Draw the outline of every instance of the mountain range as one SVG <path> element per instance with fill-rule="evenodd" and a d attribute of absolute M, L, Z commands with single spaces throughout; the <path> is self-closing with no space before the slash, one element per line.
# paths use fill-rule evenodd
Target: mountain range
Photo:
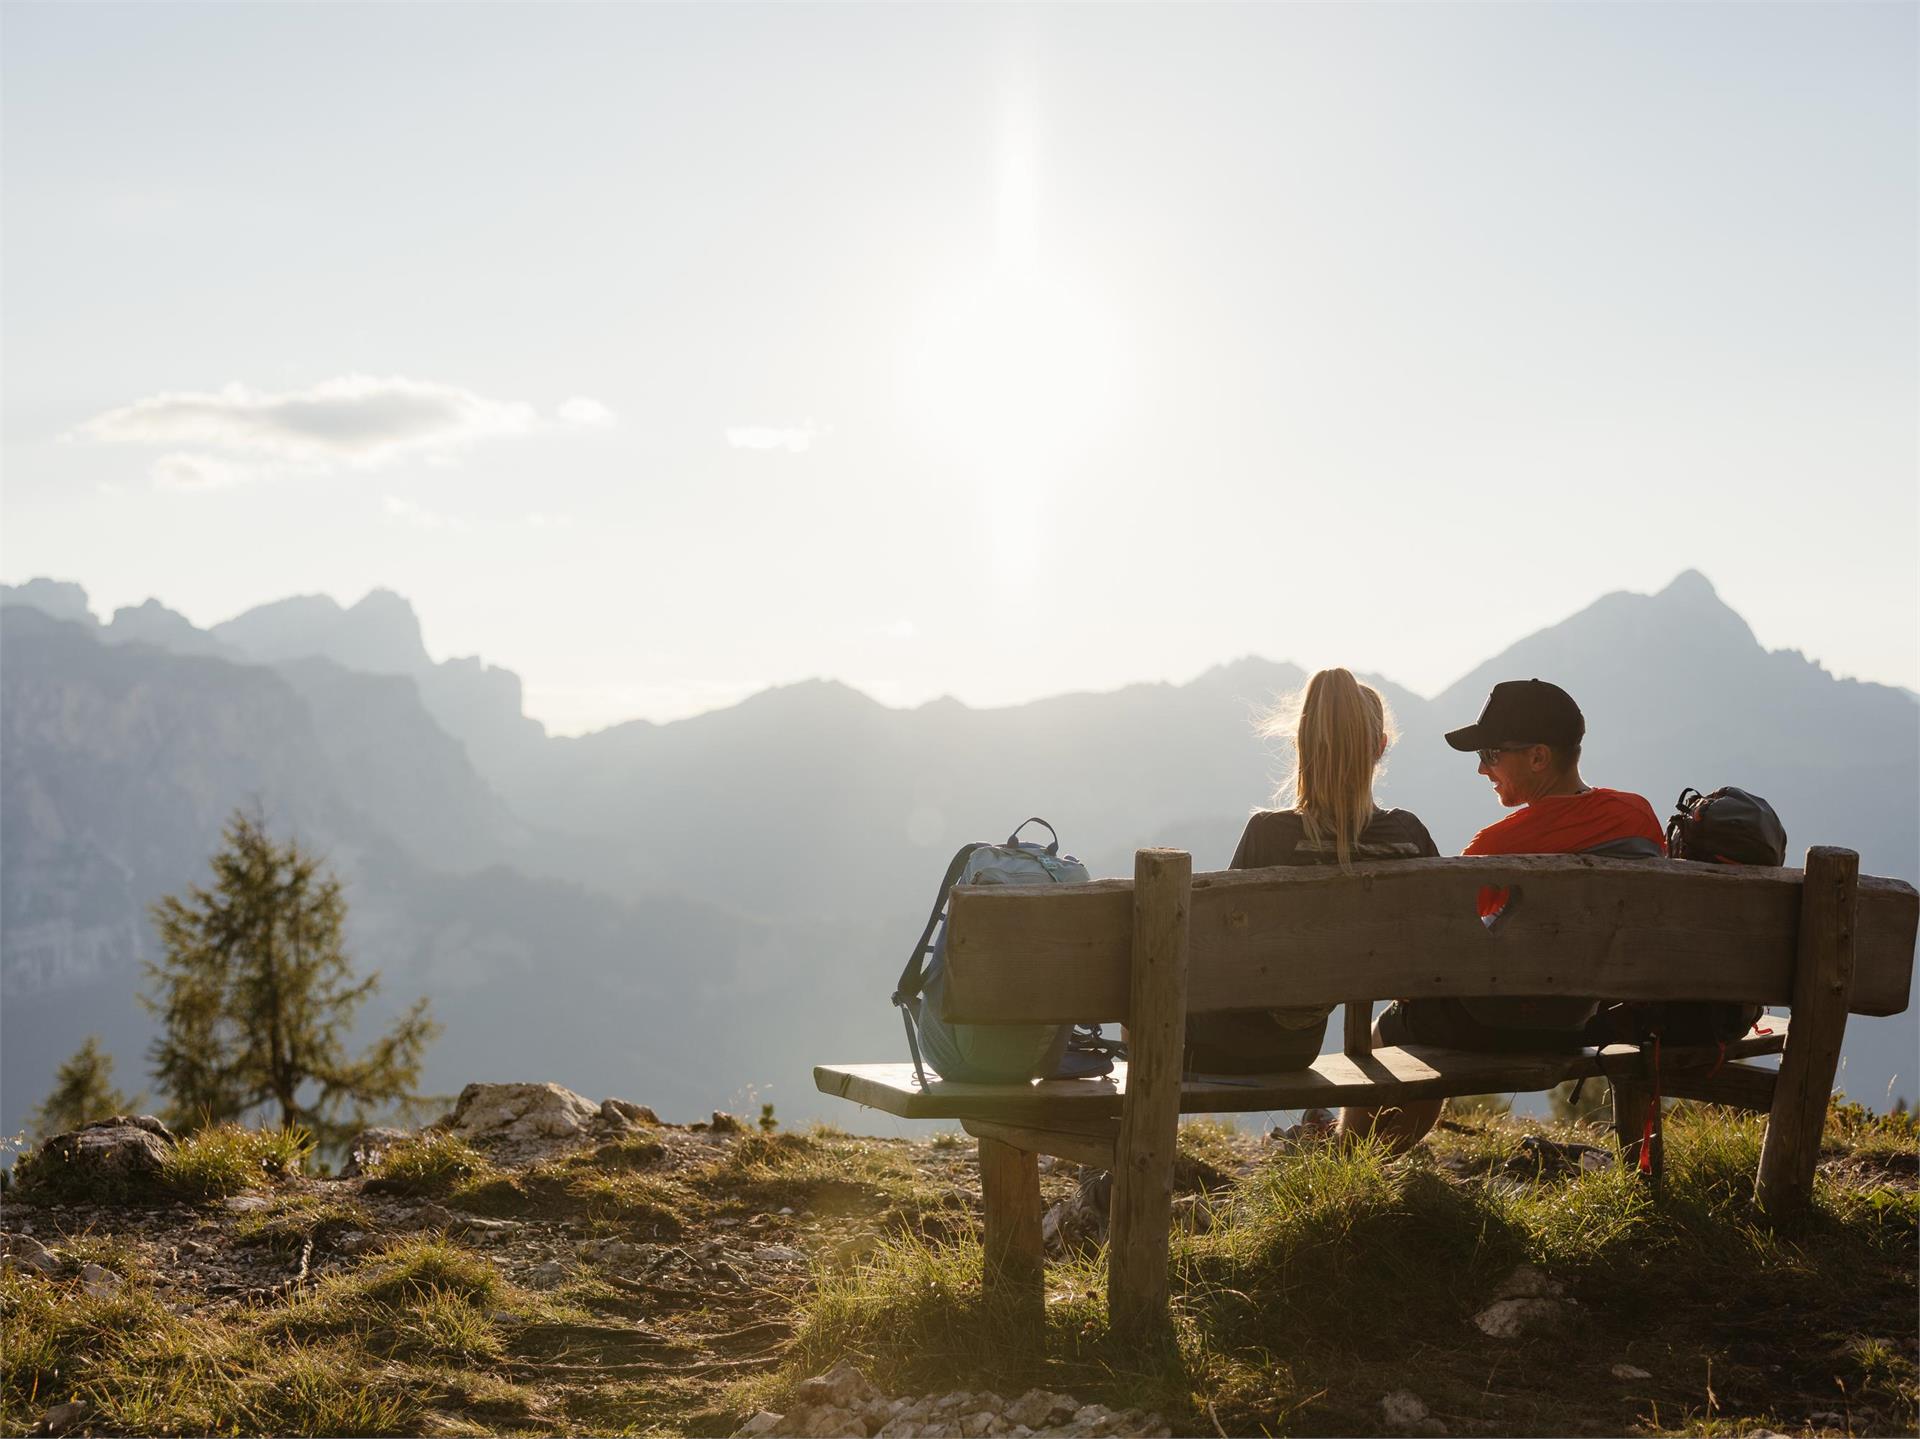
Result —
<path fill-rule="evenodd" d="M 446 1029 L 428 1060 L 428 1086 L 449 1091 L 471 1079 L 548 1079 L 689 1114 L 766 1098 L 789 1120 L 827 1115 L 808 1079 L 814 1061 L 887 1057 L 904 1046 L 886 997 L 951 850 L 1043 814 L 1097 874 L 1128 874 L 1134 848 L 1163 843 L 1192 850 L 1199 870 L 1225 866 L 1247 814 L 1270 800 L 1287 757 L 1258 734 L 1259 717 L 1306 678 L 1295 665 L 1247 657 L 1180 685 L 1156 683 L 978 711 L 949 698 L 895 710 L 832 680 L 784 686 L 670 725 L 636 721 L 577 738 L 553 738 L 522 712 L 519 678 L 477 659 L 431 660 L 408 602 L 380 589 L 348 608 L 318 596 L 280 600 L 204 630 L 153 600 L 99 621 L 79 586 L 37 579 L 0 590 L 0 1121 L 11 1133 L 87 1032 L 103 1034 L 124 1088 L 140 1082 L 150 1023 L 133 998 L 154 945 L 146 905 L 201 878 L 227 815 L 246 804 L 323 852 L 347 885 L 351 952 L 385 978 L 370 1024 L 425 992 Z M 1739 784 L 1769 796 L 1786 822 L 1794 855 L 1816 842 L 1859 849 L 1864 871 L 1920 882 L 1920 698 L 1902 689 L 1837 678 L 1795 651 L 1766 651 L 1702 575 L 1688 571 L 1656 595 L 1614 593 L 1508 649 L 1429 700 L 1378 678 L 1401 730 L 1379 788 L 1382 802 L 1418 811 L 1446 851 L 1500 815 L 1488 787 L 1439 735 L 1472 719 L 1496 679 L 1541 675 L 1569 688 L 1588 714 L 1587 778 L 1643 792 L 1662 812 L 1679 788 Z M 1841 1084 L 1872 1103 L 1915 1092 L 1915 1014 L 1851 1023 Z"/>

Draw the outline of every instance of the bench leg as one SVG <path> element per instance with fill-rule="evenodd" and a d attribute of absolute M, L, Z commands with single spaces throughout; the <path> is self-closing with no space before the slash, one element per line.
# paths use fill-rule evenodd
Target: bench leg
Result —
<path fill-rule="evenodd" d="M 1757 1203 L 1777 1226 L 1790 1226 L 1802 1218 L 1810 1204 L 1821 1136 L 1830 1101 L 1848 1011 L 1853 970 L 1858 858 L 1852 851 L 1817 846 L 1808 851 L 1804 875 L 1790 1025 L 1763 1143 L 1755 1189 Z"/>
<path fill-rule="evenodd" d="M 1185 1027 L 1191 857 L 1183 852 L 1157 849 L 1137 851 L 1129 1006 L 1129 1063 L 1113 1173 L 1109 1257 L 1109 1321 L 1116 1333 L 1156 1333 L 1170 1329 L 1168 1265 L 1170 1242 L 1172 1173 L 1177 1137 Z"/>
<path fill-rule="evenodd" d="M 1006 1296 L 1022 1310 L 1043 1311 L 1044 1261 L 1041 1238 L 1041 1205 L 1036 1155 L 992 1138 L 979 1138 L 979 1164 L 985 1213 L 985 1250 L 984 1281 L 991 1291 Z"/>
<path fill-rule="evenodd" d="M 1610 1079 L 1613 1113 L 1613 1122 L 1622 1167 L 1630 1170 L 1637 1167 L 1651 1093 L 1649 1086 L 1620 1079 Z"/>

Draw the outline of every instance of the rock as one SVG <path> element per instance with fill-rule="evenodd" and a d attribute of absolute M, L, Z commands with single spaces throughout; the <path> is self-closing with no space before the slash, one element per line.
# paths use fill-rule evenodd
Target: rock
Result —
<path fill-rule="evenodd" d="M 413 1137 L 410 1131 L 389 1127 L 373 1127 L 363 1130 L 353 1138 L 347 1147 L 347 1158 L 340 1172 L 342 1178 L 358 1177 L 375 1164 L 393 1147 Z"/>
<path fill-rule="evenodd" d="M 115 1116 L 48 1139 L 40 1145 L 18 1186 L 23 1194 L 56 1186 L 66 1194 L 83 1194 L 109 1201 L 144 1194 L 154 1187 L 176 1138 L 162 1122 L 150 1116 Z"/>
<path fill-rule="evenodd" d="M 810 1407 L 821 1406 L 846 1409 L 874 1396 L 872 1386 L 850 1361 L 843 1360 L 825 1373 L 802 1381 L 794 1391 L 797 1403 Z"/>
<path fill-rule="evenodd" d="M 588 1241 L 578 1246 L 576 1253 L 583 1259 L 611 1268 L 633 1268 L 649 1256 L 649 1250 L 626 1241 L 616 1240 Z"/>
<path fill-rule="evenodd" d="M 53 1277 L 62 1271 L 64 1263 L 59 1256 L 34 1239 L 24 1235 L 14 1235 L 10 1240 L 5 1259 L 5 1268 L 31 1270 L 46 1277 Z"/>
<path fill-rule="evenodd" d="M 960 1422 L 960 1432 L 967 1439 L 980 1439 L 987 1434 L 995 1417 L 990 1411 L 978 1410 L 964 1416 Z"/>
<path fill-rule="evenodd" d="M 360 1230 L 346 1230 L 337 1235 L 333 1241 L 333 1246 L 337 1252 L 350 1256 L 364 1253 L 376 1247 L 380 1241 L 374 1236 Z"/>
<path fill-rule="evenodd" d="M 587 1137 L 589 1128 L 600 1116 L 600 1108 L 576 1093 L 554 1083 L 472 1083 L 464 1087 L 446 1124 L 452 1132 L 470 1141 L 519 1149 L 537 1149 Z"/>
<path fill-rule="evenodd" d="M 1086 1170 L 1081 1173 L 1074 1195 L 1050 1208 L 1042 1219 L 1042 1241 L 1049 1254 L 1081 1249 L 1095 1250 L 1106 1240 L 1111 1204 L 1111 1173 L 1104 1170 Z"/>
<path fill-rule="evenodd" d="M 618 1128 L 660 1127 L 661 1123 L 657 1115 L 650 1107 L 615 1098 L 608 1098 L 601 1103 L 599 1114 L 603 1122 Z"/>
<path fill-rule="evenodd" d="M 1448 1432 L 1443 1424 L 1434 1418 L 1425 1403 L 1410 1391 L 1402 1389 L 1388 1393 L 1379 1401 L 1386 1431 L 1443 1436 Z"/>
<path fill-rule="evenodd" d="M 125 1280 L 121 1275 L 96 1264 L 86 1264 L 79 1273 L 83 1290 L 91 1297 L 105 1299 L 116 1297 L 125 1288 Z"/>
<path fill-rule="evenodd" d="M 1039 1429 L 1053 1422 L 1063 1422 L 1073 1416 L 1076 1406 L 1068 1396 L 1055 1394 L 1040 1388 L 1035 1388 L 1027 1391 L 1004 1410 L 1005 1416 L 1013 1425 Z"/>
<path fill-rule="evenodd" d="M 902 1415 L 891 1420 L 875 1431 L 880 1439 L 917 1439 L 921 1432 L 919 1423 Z"/>
<path fill-rule="evenodd" d="M 879 1246 L 880 1236 L 870 1231 L 862 1231 L 839 1241 L 833 1246 L 832 1257 L 834 1266 L 839 1269 L 851 1269 L 861 1261 L 871 1256 Z"/>
<path fill-rule="evenodd" d="M 1649 1371 L 1627 1363 L 1621 1362 L 1611 1366 L 1610 1372 L 1612 1376 L 1623 1381 L 1640 1380 L 1652 1377 Z"/>
<path fill-rule="evenodd" d="M 86 1400 L 73 1400 L 52 1407 L 45 1412 L 39 1424 L 33 1432 L 40 1435 L 60 1435 L 69 1431 L 85 1417 L 90 1407 Z"/>
<path fill-rule="evenodd" d="M 240 1214 L 261 1212 L 272 1207 L 272 1200 L 261 1195 L 242 1194 L 227 1197 L 221 1206 L 229 1213 Z"/>
<path fill-rule="evenodd" d="M 722 1133 L 733 1134 L 743 1132 L 744 1127 L 738 1118 L 726 1112 L 717 1110 L 712 1112 L 709 1124 L 710 1132 L 718 1134 Z"/>
<path fill-rule="evenodd" d="M 1510 1273 L 1494 1291 L 1494 1299 L 1525 1298 L 1556 1299 L 1565 1295 L 1565 1286 L 1535 1266 L 1521 1265 Z"/>
<path fill-rule="evenodd" d="M 529 1286 L 539 1289 L 554 1289 L 565 1281 L 568 1272 L 566 1266 L 556 1260 L 547 1260 L 536 1265 L 529 1271 L 526 1281 Z"/>
<path fill-rule="evenodd" d="M 757 1411 L 741 1428 L 735 1431 L 736 1436 L 757 1436 L 767 1434 L 775 1430 L 784 1423 L 784 1416 L 767 1410 Z"/>
<path fill-rule="evenodd" d="M 867 1433 L 865 1424 L 847 1410 L 835 1407 L 826 1407 L 815 1410 L 804 1416 L 797 1427 L 792 1428 L 791 1433 L 803 1439 L 842 1439 L 846 1436 L 859 1436 L 864 1439 Z"/>
<path fill-rule="evenodd" d="M 1474 1316 L 1473 1324 L 1490 1337 L 1511 1339 L 1558 1326 L 1566 1315 L 1566 1306 L 1557 1300 L 1531 1297 L 1518 1297 L 1499 1300 Z"/>
<path fill-rule="evenodd" d="M 788 1246 L 764 1245 L 756 1248 L 754 1252 L 756 1259 L 763 1262 L 786 1264 L 803 1263 L 805 1256 L 800 1250 Z"/>

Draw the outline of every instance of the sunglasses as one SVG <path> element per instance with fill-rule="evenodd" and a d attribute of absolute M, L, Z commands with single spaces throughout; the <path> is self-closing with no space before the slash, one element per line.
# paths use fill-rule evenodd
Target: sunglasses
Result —
<path fill-rule="evenodd" d="M 1526 751 L 1535 746 L 1531 744 L 1481 748 L 1476 751 L 1478 758 L 1482 764 L 1490 766 L 1496 763 L 1499 757 L 1505 753 Z"/>

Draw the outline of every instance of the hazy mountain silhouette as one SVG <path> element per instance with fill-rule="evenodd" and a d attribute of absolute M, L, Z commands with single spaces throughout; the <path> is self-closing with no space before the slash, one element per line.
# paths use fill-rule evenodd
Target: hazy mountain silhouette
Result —
<path fill-rule="evenodd" d="M 1287 764 L 1256 721 L 1305 677 L 1296 666 L 1247 657 L 1181 685 L 1145 684 L 982 711 L 949 699 L 896 711 L 834 681 L 806 681 L 674 724 L 629 723 L 576 739 L 551 739 L 520 714 L 519 679 L 476 660 L 433 664 L 406 601 L 379 590 L 348 610 L 320 597 L 264 606 L 206 633 L 153 603 L 98 626 L 77 588 L 38 581 L 6 593 L 0 976 L 6 987 L 5 1123 L 14 1123 L 87 1031 L 104 1030 L 134 1079 L 144 1021 L 131 1006 L 149 899 L 199 879 L 230 808 L 257 796 L 277 824 L 323 845 L 349 882 L 356 953 L 385 971 L 394 1004 L 428 991 L 448 1024 L 428 1078 L 447 1087 L 478 1077 L 538 1076 L 699 1109 L 748 1084 L 772 1084 L 784 1115 L 820 1114 L 805 1077 L 813 1060 L 891 1055 L 900 1041 L 885 995 L 951 849 L 1041 813 L 1097 873 L 1130 873 L 1133 849 L 1158 842 L 1191 849 L 1201 869 L 1224 866 L 1249 811 L 1268 801 Z M 1689 571 L 1657 595 L 1614 594 L 1498 655 L 1429 702 L 1382 680 L 1403 730 L 1380 788 L 1383 801 L 1416 809 L 1448 851 L 1501 813 L 1469 758 L 1447 749 L 1440 734 L 1473 718 L 1493 681 L 1536 674 L 1567 686 L 1588 714 L 1587 778 L 1645 793 L 1662 812 L 1682 785 L 1742 784 L 1774 799 L 1798 856 L 1812 842 L 1856 847 L 1868 872 L 1920 879 L 1920 705 L 1909 691 L 1836 679 L 1795 652 L 1766 652 L 1702 577 Z M 1846 1085 L 1877 1100 L 1891 1077 L 1913 1093 L 1914 1015 L 1850 1025 Z M 208 645 L 252 664 L 206 657 Z"/>
<path fill-rule="evenodd" d="M 434 663 L 425 649 L 418 621 L 408 601 L 388 589 L 374 589 L 349 609 L 324 596 L 302 596 L 262 605 L 213 627 L 211 635 L 238 656 L 264 663 L 310 658 L 326 658 L 351 671 L 413 677 L 425 710 L 439 726 L 466 746 L 476 763 L 490 769 L 512 763 L 515 755 L 545 739 L 544 726 L 523 714 L 519 676 L 470 656 Z"/>

